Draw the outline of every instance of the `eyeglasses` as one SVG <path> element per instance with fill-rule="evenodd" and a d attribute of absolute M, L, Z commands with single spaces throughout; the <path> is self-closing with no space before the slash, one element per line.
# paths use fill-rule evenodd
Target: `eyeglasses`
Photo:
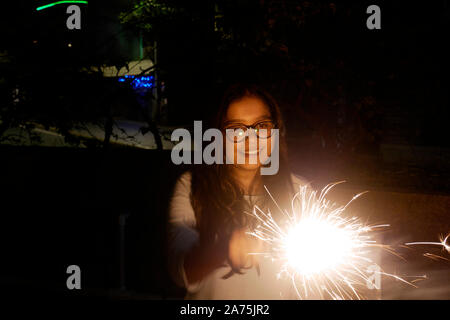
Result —
<path fill-rule="evenodd" d="M 248 135 L 249 130 L 246 129 L 252 129 L 258 138 L 265 139 L 270 138 L 272 134 L 272 129 L 275 129 L 275 125 L 271 120 L 266 120 L 248 126 L 243 124 L 233 124 L 229 126 L 225 127 L 226 133 L 227 138 L 235 143 L 240 142 L 245 139 Z M 230 132 L 226 130 L 234 130 Z"/>

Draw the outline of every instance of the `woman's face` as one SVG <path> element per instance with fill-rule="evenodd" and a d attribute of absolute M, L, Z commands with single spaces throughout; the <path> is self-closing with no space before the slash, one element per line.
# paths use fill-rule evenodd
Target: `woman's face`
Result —
<path fill-rule="evenodd" d="M 224 123 L 224 129 L 234 129 L 236 133 L 241 128 L 246 131 L 244 137 L 234 139 L 225 133 L 224 142 L 225 148 L 224 153 L 227 158 L 227 163 L 231 162 L 236 166 L 242 169 L 251 170 L 257 170 L 265 160 L 265 156 L 271 157 L 271 138 L 263 138 L 263 132 L 268 132 L 270 137 L 270 129 L 274 127 L 270 111 L 266 104 L 260 99 L 256 97 L 245 97 L 230 104 L 227 111 Z M 248 129 L 244 126 L 250 126 L 259 128 L 260 139 L 256 134 L 255 130 Z M 231 155 L 226 150 L 233 150 L 234 159 L 230 159 Z M 240 161 L 237 160 L 239 155 Z M 241 163 L 245 160 L 245 163 Z"/>

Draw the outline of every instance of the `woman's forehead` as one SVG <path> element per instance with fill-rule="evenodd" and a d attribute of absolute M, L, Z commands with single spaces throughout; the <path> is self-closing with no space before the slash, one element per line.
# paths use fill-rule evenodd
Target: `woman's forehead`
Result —
<path fill-rule="evenodd" d="M 245 97 L 232 103 L 231 103 L 227 110 L 226 119 L 224 119 L 228 122 L 232 122 L 253 123 L 259 120 L 270 119 L 271 115 L 270 111 L 266 104 L 260 99 L 256 97 Z"/>

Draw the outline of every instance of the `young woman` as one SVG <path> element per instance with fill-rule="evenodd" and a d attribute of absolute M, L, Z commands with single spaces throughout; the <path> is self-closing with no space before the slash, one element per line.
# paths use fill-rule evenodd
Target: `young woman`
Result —
<path fill-rule="evenodd" d="M 187 289 L 187 299 L 284 299 L 293 298 L 289 280 L 278 279 L 279 267 L 276 262 L 262 256 L 248 254 L 263 252 L 268 249 L 265 244 L 246 233 L 256 224 L 256 219 L 248 214 L 256 204 L 264 210 L 271 209 L 272 214 L 278 212 L 264 185 L 280 205 L 288 205 L 295 190 L 305 183 L 302 179 L 292 175 L 287 166 L 286 149 L 284 138 L 285 130 L 278 105 L 271 96 L 257 86 L 247 85 L 234 85 L 226 92 L 212 127 L 220 129 L 223 133 L 225 148 L 235 148 L 233 164 L 194 165 L 192 170 L 183 174 L 177 182 L 170 205 L 169 232 L 169 268 L 174 281 L 179 285 Z M 248 136 L 253 133 L 258 136 L 260 144 L 265 145 L 268 157 L 272 150 L 279 151 L 279 171 L 274 175 L 261 175 L 261 160 L 251 165 L 250 156 L 262 150 L 251 150 Z M 239 164 L 236 160 L 238 143 L 245 143 L 245 164 Z M 247 133 L 243 139 L 226 136 L 226 129 L 241 129 Z M 279 129 L 279 146 L 278 150 L 271 147 L 276 143 L 270 129 Z"/>

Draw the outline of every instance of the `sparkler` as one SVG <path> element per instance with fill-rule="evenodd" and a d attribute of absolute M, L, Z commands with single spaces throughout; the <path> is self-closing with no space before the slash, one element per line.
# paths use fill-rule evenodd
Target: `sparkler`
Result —
<path fill-rule="evenodd" d="M 417 245 L 426 245 L 441 246 L 443 250 L 446 250 L 449 254 L 450 252 L 450 245 L 447 244 L 450 237 L 450 232 L 446 237 L 442 236 L 439 238 L 440 242 L 427 242 L 423 241 L 421 242 L 412 242 L 406 243 L 404 244 L 408 246 Z M 425 253 L 424 256 L 429 258 L 432 259 L 440 259 L 450 261 L 449 259 L 430 253 Z"/>
<path fill-rule="evenodd" d="M 267 189 L 266 190 L 282 215 L 272 216 L 270 211 L 266 213 L 256 205 L 251 215 L 257 219 L 260 224 L 249 234 L 265 242 L 270 249 L 262 255 L 281 262 L 281 268 L 278 277 L 287 276 L 291 279 L 296 292 L 300 299 L 318 296 L 322 299 L 363 299 L 361 288 L 366 288 L 374 276 L 389 276 L 413 286 L 413 284 L 395 275 L 386 273 L 371 259 L 371 249 L 378 247 L 395 254 L 389 246 L 378 244 L 372 237 L 372 232 L 380 228 L 388 227 L 390 225 L 365 225 L 356 217 L 348 216 L 345 211 L 349 204 L 366 192 L 355 195 L 345 206 L 339 206 L 327 200 L 324 196 L 339 182 L 326 186 L 319 194 L 306 186 L 302 186 L 297 194 L 292 198 L 291 211 L 282 210 Z"/>
<path fill-rule="evenodd" d="M 450 245 L 447 244 L 450 237 L 450 234 L 449 234 L 444 238 L 442 235 L 440 238 L 440 242 L 416 242 L 406 243 L 406 245 L 435 245 L 440 246 L 444 249 L 449 253 L 450 253 Z"/>

